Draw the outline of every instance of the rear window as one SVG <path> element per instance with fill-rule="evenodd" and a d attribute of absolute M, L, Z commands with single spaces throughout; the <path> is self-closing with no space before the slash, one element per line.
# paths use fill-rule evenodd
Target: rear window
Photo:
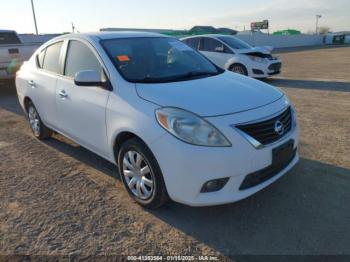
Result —
<path fill-rule="evenodd" d="M 54 73 L 61 74 L 62 72 L 59 60 L 62 46 L 63 44 L 63 42 L 58 42 L 46 48 L 46 52 L 42 68 L 46 70 Z"/>
<path fill-rule="evenodd" d="M 12 32 L 7 32 L 5 33 L 0 33 L 0 45 L 19 44 L 21 43 L 21 42 L 16 33 Z"/>

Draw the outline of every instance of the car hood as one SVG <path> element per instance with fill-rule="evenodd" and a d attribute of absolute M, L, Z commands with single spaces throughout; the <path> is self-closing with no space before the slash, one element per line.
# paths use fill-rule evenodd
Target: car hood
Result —
<path fill-rule="evenodd" d="M 257 108 L 274 102 L 283 97 L 283 93 L 276 88 L 257 80 L 226 71 L 225 73 L 216 76 L 205 78 L 187 81 L 168 83 L 144 84 L 136 84 L 136 88 L 139 96 L 144 99 L 162 106 L 175 107 L 184 109 L 195 113 L 201 116 L 206 117 L 230 114 L 241 112 Z"/>
<path fill-rule="evenodd" d="M 267 46 L 265 47 L 255 47 L 248 49 L 235 49 L 235 52 L 242 54 L 256 53 L 260 53 L 268 55 L 270 55 L 273 49 L 272 47 Z"/>

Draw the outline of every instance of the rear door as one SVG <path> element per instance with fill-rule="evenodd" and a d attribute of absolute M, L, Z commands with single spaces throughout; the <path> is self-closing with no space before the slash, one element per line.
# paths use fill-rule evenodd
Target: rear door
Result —
<path fill-rule="evenodd" d="M 36 59 L 37 64 L 37 68 L 28 74 L 27 79 L 27 88 L 29 89 L 30 97 L 33 101 L 38 111 L 41 118 L 46 125 L 50 127 L 56 128 L 58 124 L 55 105 L 56 82 L 58 77 L 62 74 L 62 50 L 63 42 L 61 41 L 50 45 L 44 49 L 37 55 Z"/>
<path fill-rule="evenodd" d="M 232 58 L 234 54 L 233 53 L 230 49 L 226 47 L 223 43 L 213 38 L 206 37 L 202 37 L 200 41 L 200 44 L 199 49 L 201 53 L 207 57 L 214 63 L 218 66 L 225 69 L 225 65 L 227 64 L 228 60 Z"/>
<path fill-rule="evenodd" d="M 88 70 L 94 70 L 104 74 L 104 68 L 97 54 L 93 48 L 89 43 L 78 40 L 70 40 L 66 45 L 66 53 L 64 71 L 64 75 L 57 80 L 56 97 L 57 112 L 60 125 L 60 131 L 80 144 L 102 156 L 106 156 L 108 151 L 106 129 L 106 107 L 110 92 L 103 88 L 96 86 L 76 86 L 74 82 L 74 77 L 77 72 Z"/>

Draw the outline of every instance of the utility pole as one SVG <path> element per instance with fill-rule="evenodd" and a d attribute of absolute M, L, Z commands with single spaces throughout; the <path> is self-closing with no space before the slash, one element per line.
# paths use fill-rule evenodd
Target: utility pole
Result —
<path fill-rule="evenodd" d="M 34 21 L 36 33 L 38 36 L 38 30 L 36 18 L 34 6 L 33 0 L 31 0 L 32 9 Z"/>
<path fill-rule="evenodd" d="M 322 15 L 318 15 L 317 13 L 316 18 L 316 35 L 318 35 L 318 31 L 319 25 L 318 27 L 319 19 L 322 18 Z"/>

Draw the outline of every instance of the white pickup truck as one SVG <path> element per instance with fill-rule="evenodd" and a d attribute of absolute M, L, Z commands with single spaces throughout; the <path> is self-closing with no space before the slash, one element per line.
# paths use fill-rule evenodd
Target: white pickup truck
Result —
<path fill-rule="evenodd" d="M 20 38 L 15 31 L 5 30 L 0 30 L 0 79 L 9 79 L 14 78 L 16 72 L 20 67 L 23 63 L 23 62 L 28 60 L 35 51 L 41 44 L 39 43 L 22 43 Z"/>

